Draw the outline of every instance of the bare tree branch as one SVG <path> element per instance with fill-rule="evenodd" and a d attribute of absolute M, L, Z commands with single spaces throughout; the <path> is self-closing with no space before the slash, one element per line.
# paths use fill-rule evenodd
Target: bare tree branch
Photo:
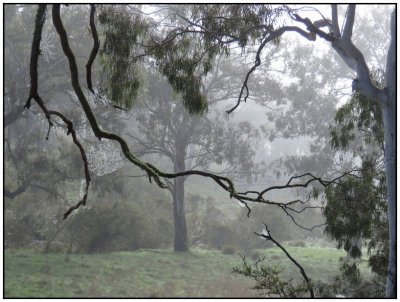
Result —
<path fill-rule="evenodd" d="M 293 263 L 299 268 L 300 272 L 308 286 L 309 293 L 311 298 L 314 298 L 314 294 L 310 279 L 308 277 L 303 268 L 288 252 L 281 244 L 272 237 L 267 225 L 268 224 L 264 224 L 267 234 L 262 233 L 262 234 L 255 232 L 255 234 L 267 240 L 271 241 L 283 251 L 292 263 Z"/>
<path fill-rule="evenodd" d="M 56 111 L 49 111 L 50 114 L 53 115 L 60 117 L 67 126 L 68 130 L 67 131 L 67 135 L 71 134 L 73 141 L 77 146 L 79 149 L 84 165 L 84 169 L 86 184 L 85 192 L 84 195 L 80 201 L 74 206 L 69 209 L 64 215 L 64 219 L 65 219 L 69 216 L 72 211 L 82 205 L 82 206 L 86 205 L 86 202 L 90 183 L 91 179 L 90 175 L 88 162 L 86 154 L 83 147 L 77 138 L 75 130 L 74 130 L 72 121 L 68 120 L 65 116 L 60 113 Z"/>
<path fill-rule="evenodd" d="M 236 105 L 230 109 L 226 111 L 229 114 L 235 110 L 243 100 L 245 103 L 249 95 L 248 82 L 250 75 L 255 71 L 257 67 L 261 65 L 260 55 L 263 49 L 267 43 L 279 37 L 285 33 L 285 32 L 289 32 L 293 31 L 298 33 L 304 37 L 310 40 L 310 35 L 306 32 L 298 27 L 292 26 L 286 26 L 280 28 L 274 32 L 271 32 L 263 41 L 259 47 L 256 54 L 255 62 L 251 69 L 247 73 L 240 92 Z M 243 99 L 241 98 L 245 90 L 246 93 Z"/>
<path fill-rule="evenodd" d="M 90 182 L 90 175 L 88 165 L 88 163 L 85 152 L 77 137 L 73 127 L 73 123 L 62 114 L 57 111 L 49 111 L 38 93 L 38 73 L 37 71 L 38 57 L 40 53 L 40 48 L 41 36 L 45 19 L 46 5 L 39 5 L 37 12 L 35 23 L 34 37 L 32 43 L 32 49 L 30 63 L 30 68 L 31 84 L 29 97 L 25 106 L 28 110 L 31 105 L 31 99 L 35 100 L 44 112 L 49 122 L 49 131 L 53 124 L 51 120 L 51 115 L 55 115 L 61 118 L 68 128 L 67 135 L 71 134 L 74 142 L 79 148 L 84 165 L 84 169 L 86 181 L 86 189 L 83 198 L 73 207 L 68 210 L 64 215 L 64 219 L 76 208 L 81 205 L 85 205 L 88 193 Z M 46 138 L 48 139 L 49 132 Z"/>
<path fill-rule="evenodd" d="M 95 11 L 96 9 L 95 4 L 90 4 L 90 26 L 94 44 L 87 63 L 86 66 L 86 77 L 88 89 L 95 95 L 92 85 L 91 72 L 91 68 L 94 61 L 98 53 L 100 44 L 96 28 L 94 19 Z M 115 104 L 114 107 L 116 107 Z M 121 109 L 123 108 L 118 108 Z"/>
<path fill-rule="evenodd" d="M 351 170 L 346 172 L 332 180 L 323 180 L 320 178 L 315 176 L 310 173 L 306 173 L 302 175 L 296 176 L 292 176 L 286 184 L 281 186 L 275 186 L 269 187 L 262 191 L 257 194 L 259 194 L 258 198 L 262 198 L 263 195 L 269 191 L 278 189 L 279 191 L 280 189 L 295 188 L 303 187 L 305 188 L 310 184 L 315 181 L 319 183 L 323 186 L 326 187 L 332 184 L 338 182 L 336 181 L 348 175 L 353 175 L 352 173 L 360 170 L 356 170 Z M 304 183 L 300 183 L 292 184 L 292 180 L 301 178 L 309 175 L 310 179 Z"/>

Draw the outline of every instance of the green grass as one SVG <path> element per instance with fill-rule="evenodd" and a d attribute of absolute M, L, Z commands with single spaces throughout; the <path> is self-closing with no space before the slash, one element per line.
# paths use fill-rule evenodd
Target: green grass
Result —
<path fill-rule="evenodd" d="M 218 251 L 195 249 L 188 253 L 174 253 L 170 250 L 140 250 L 133 252 L 117 252 L 106 254 L 84 255 L 76 254 L 70 255 L 69 261 L 65 261 L 65 255 L 59 254 L 43 254 L 26 250 L 5 250 L 4 276 L 4 294 L 6 298 L 17 297 L 253 297 L 257 296 L 257 292 L 249 289 L 254 285 L 251 280 L 232 274 L 232 268 L 241 264 L 241 258 L 237 255 L 224 255 Z M 302 264 L 311 279 L 328 281 L 328 276 L 337 273 L 338 259 L 345 254 L 335 249 L 325 248 L 311 248 L 288 247 L 289 252 Z M 284 270 L 284 275 L 292 277 L 299 276 L 298 269 L 289 263 L 281 251 L 276 248 L 259 250 L 260 255 L 266 257 L 266 262 L 270 265 L 279 265 Z"/>
<path fill-rule="evenodd" d="M 329 278 L 334 275 L 339 274 L 338 267 L 340 263 L 340 257 L 345 257 L 346 253 L 342 250 L 338 250 L 334 248 L 306 247 L 293 247 L 289 246 L 285 247 L 289 253 L 304 269 L 309 278 L 314 282 L 318 281 L 329 282 Z M 266 260 L 264 262 L 272 266 L 277 265 L 282 272 L 282 276 L 285 278 L 297 278 L 298 275 L 300 279 L 299 269 L 284 255 L 282 251 L 277 248 L 271 248 L 260 251 L 260 256 L 264 256 Z M 364 260 L 360 266 L 361 275 L 368 280 L 373 276 L 365 261 Z"/>

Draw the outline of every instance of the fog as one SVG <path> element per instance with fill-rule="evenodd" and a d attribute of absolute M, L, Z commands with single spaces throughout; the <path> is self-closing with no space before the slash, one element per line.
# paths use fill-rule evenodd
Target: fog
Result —
<path fill-rule="evenodd" d="M 362 200 L 384 200 L 382 136 L 379 115 L 374 108 L 360 106 L 351 85 L 356 75 L 332 48 L 331 43 L 318 36 L 313 42 L 292 30 L 263 44 L 278 27 L 297 26 L 306 32 L 309 28 L 294 19 L 295 14 L 315 20 L 331 18 L 331 6 L 276 6 L 218 5 L 96 5 L 94 24 L 90 24 L 91 5 L 61 5 L 61 18 L 79 75 L 74 82 L 73 68 L 52 20 L 56 11 L 48 4 L 42 29 L 36 71 L 33 52 L 34 30 L 38 28 L 38 5 L 4 4 L 3 113 L 3 183 L 4 197 L 3 208 L 4 298 L 157 297 L 309 297 L 309 292 L 321 297 L 372 297 L 384 295 L 385 282 L 371 255 L 386 254 L 377 247 L 386 235 L 386 206 L 350 206 Z M 390 37 L 389 22 L 393 5 L 358 5 L 353 32 L 353 42 L 360 49 L 377 84 L 382 83 Z M 354 214 L 364 223 L 352 234 L 345 225 L 355 219 L 345 207 L 356 208 Z M 93 25 L 98 29 L 99 50 L 91 67 L 87 60 L 93 53 Z M 344 27 L 347 6 L 339 5 L 339 26 Z M 365 175 L 363 168 L 372 161 L 371 174 Z M 311 282 L 299 272 L 300 263 Z M 350 185 L 352 193 L 339 190 Z M 352 271 L 358 279 L 350 282 Z M 330 27 L 320 27 L 330 35 Z M 352 179 L 368 179 L 353 184 Z M 277 279 L 282 290 L 275 290 Z M 288 252 L 298 263 L 287 258 Z M 38 85 L 34 88 L 35 71 Z"/>

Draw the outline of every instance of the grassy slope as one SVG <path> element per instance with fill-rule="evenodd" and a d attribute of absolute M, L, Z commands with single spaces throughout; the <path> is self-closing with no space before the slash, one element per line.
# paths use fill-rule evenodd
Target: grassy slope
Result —
<path fill-rule="evenodd" d="M 240 256 L 236 255 L 224 255 L 217 251 L 195 249 L 191 252 L 186 254 L 175 254 L 170 250 L 123 252 L 95 255 L 71 255 L 69 261 L 65 261 L 65 255 L 57 254 L 49 254 L 45 255 L 25 250 L 5 251 L 5 268 L 4 293 L 5 297 L 242 297 L 257 296 L 256 292 L 249 289 L 252 285 L 251 281 L 231 273 L 233 267 L 241 264 Z M 339 256 L 343 256 L 343 252 L 327 248 L 300 248 L 290 247 L 289 250 L 304 267 L 312 280 L 328 280 L 328 276 L 336 273 Z M 291 277 L 299 276 L 298 270 L 290 264 L 278 249 L 273 248 L 260 251 L 261 256 L 265 256 L 268 263 L 274 265 L 283 262 L 280 267 Z"/>

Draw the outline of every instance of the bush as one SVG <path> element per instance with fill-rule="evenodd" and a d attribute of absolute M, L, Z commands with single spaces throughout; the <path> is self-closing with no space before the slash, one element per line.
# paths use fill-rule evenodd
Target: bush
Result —
<path fill-rule="evenodd" d="M 207 229 L 205 233 L 205 240 L 208 246 L 212 248 L 216 248 L 221 249 L 225 246 L 232 245 L 234 244 L 236 239 L 236 235 L 232 230 L 232 229 L 227 226 L 223 225 L 209 225 L 211 226 L 207 226 Z"/>
<path fill-rule="evenodd" d="M 315 284 L 315 289 L 318 297 L 335 297 L 358 298 L 383 298 L 385 295 L 385 283 L 386 279 L 378 278 L 374 278 L 371 280 L 362 280 L 359 269 L 356 262 L 343 262 L 339 268 L 340 274 L 330 277 L 330 283 L 324 283 L 320 281 Z"/>
<path fill-rule="evenodd" d="M 114 251 L 119 250 L 135 250 L 141 248 L 157 248 L 172 242 L 172 223 L 166 219 L 159 219 L 132 203 L 120 202 L 106 204 L 102 203 L 97 204 L 91 208 L 83 208 L 74 216 L 74 220 L 69 229 L 71 236 L 75 238 L 74 244 L 79 252 L 90 253 L 97 253 Z"/>
<path fill-rule="evenodd" d="M 258 291 L 261 296 L 268 297 L 274 297 L 278 296 L 281 298 L 292 298 L 303 297 L 308 294 L 310 284 L 309 286 L 304 280 L 300 283 L 295 282 L 291 279 L 285 280 L 280 277 L 281 270 L 276 267 L 265 265 L 258 261 L 253 265 L 248 264 L 245 258 L 242 258 L 242 266 L 234 267 L 233 272 L 251 279 L 256 282 L 256 285 L 252 288 Z"/>

